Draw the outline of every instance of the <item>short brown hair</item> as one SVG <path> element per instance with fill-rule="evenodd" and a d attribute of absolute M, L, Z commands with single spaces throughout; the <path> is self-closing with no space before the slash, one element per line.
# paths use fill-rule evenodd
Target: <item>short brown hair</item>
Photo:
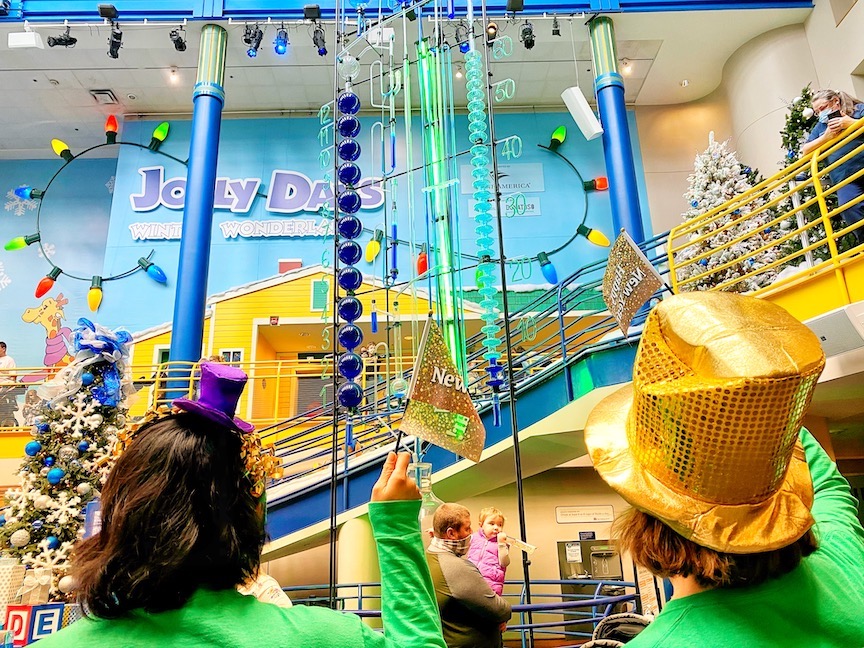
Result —
<path fill-rule="evenodd" d="M 494 507 L 484 507 L 480 512 L 478 518 L 480 525 L 483 525 L 486 520 L 492 518 L 500 518 L 503 526 L 506 520 L 505 516 L 498 508 Z"/>
<path fill-rule="evenodd" d="M 171 416 L 143 426 L 111 471 L 102 490 L 102 531 L 77 545 L 72 560 L 72 572 L 77 581 L 77 597 L 89 614 L 104 618 L 117 618 L 138 607 L 151 612 L 182 608 L 194 591 L 202 587 L 215 590 L 232 589 L 256 575 L 265 538 L 262 503 L 253 496 L 240 454 L 241 442 L 238 434 L 191 413 Z"/>
<path fill-rule="evenodd" d="M 751 587 L 789 572 L 799 565 L 801 559 L 813 553 L 819 547 L 811 528 L 794 543 L 778 549 L 761 553 L 743 554 L 722 553 L 697 544 L 685 538 L 661 521 L 647 513 L 631 507 L 619 515 L 613 525 L 613 535 L 622 551 L 629 552 L 633 561 L 658 576 L 666 578 L 673 576 L 694 576 L 699 585 L 708 588 Z"/>
<path fill-rule="evenodd" d="M 466 521 L 470 524 L 470 511 L 465 507 L 459 504 L 453 503 L 445 503 L 438 508 L 435 513 L 433 519 L 433 529 L 436 536 L 440 538 L 445 536 L 448 528 L 452 528 L 455 530 L 460 530 Z"/>

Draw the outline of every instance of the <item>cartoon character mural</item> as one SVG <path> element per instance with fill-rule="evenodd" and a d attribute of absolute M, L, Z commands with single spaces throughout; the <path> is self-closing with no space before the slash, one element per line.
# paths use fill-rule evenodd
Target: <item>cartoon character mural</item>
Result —
<path fill-rule="evenodd" d="M 60 292 L 56 298 L 45 298 L 39 307 L 26 309 L 22 315 L 22 320 L 27 323 L 39 324 L 44 327 L 46 332 L 45 353 L 42 364 L 53 371 L 41 372 L 22 377 L 21 382 L 41 382 L 54 374 L 56 370 L 68 364 L 72 359 L 67 348 L 67 342 L 71 337 L 72 333 L 71 329 L 61 325 L 66 316 L 62 308 L 69 302 Z"/>

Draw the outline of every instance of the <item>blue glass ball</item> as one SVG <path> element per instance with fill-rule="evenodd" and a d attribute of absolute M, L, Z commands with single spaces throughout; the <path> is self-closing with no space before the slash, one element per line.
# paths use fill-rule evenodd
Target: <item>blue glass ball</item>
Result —
<path fill-rule="evenodd" d="M 59 467 L 51 468 L 46 477 L 49 484 L 55 485 L 59 483 L 65 475 L 65 471 Z"/>
<path fill-rule="evenodd" d="M 344 114 L 353 115 L 359 111 L 361 104 L 359 97 L 351 91 L 345 91 L 340 94 L 337 100 L 337 106 L 339 111 Z"/>
<path fill-rule="evenodd" d="M 89 372 L 84 372 L 81 377 L 82 383 L 85 386 L 89 386 L 94 382 L 94 378 L 93 374 Z"/>
<path fill-rule="evenodd" d="M 39 519 L 38 519 L 34 521 L 33 521 L 31 525 L 33 529 L 37 530 L 41 529 L 44 524 L 43 520 Z"/>
<path fill-rule="evenodd" d="M 337 130 L 342 137 L 348 137 L 352 138 L 357 136 L 361 129 L 361 124 L 358 118 L 352 115 L 344 115 L 337 120 Z"/>
<path fill-rule="evenodd" d="M 48 431 L 49 427 L 49 423 L 41 423 L 37 425 L 36 426 L 37 430 L 41 432 L 45 432 Z"/>
<path fill-rule="evenodd" d="M 359 194 L 353 190 L 347 190 L 339 195 L 338 202 L 340 210 L 345 213 L 352 214 L 358 212 L 362 204 L 362 200 Z"/>
<path fill-rule="evenodd" d="M 341 319 L 350 323 L 355 321 L 362 315 L 363 309 L 362 303 L 356 297 L 350 296 L 341 298 L 337 306 L 337 311 Z"/>
<path fill-rule="evenodd" d="M 86 452 L 89 448 L 89 443 L 86 441 L 80 441 L 77 447 L 80 452 Z"/>
<path fill-rule="evenodd" d="M 58 549 L 61 545 L 60 541 L 57 537 L 52 535 L 53 536 L 48 536 L 47 540 L 47 544 L 50 549 Z"/>
<path fill-rule="evenodd" d="M 362 258 L 362 248 L 358 243 L 352 240 L 347 240 L 340 243 L 338 249 L 338 256 L 341 262 L 347 265 L 354 265 Z"/>
<path fill-rule="evenodd" d="M 362 285 L 363 279 L 362 273 L 355 267 L 351 266 L 347 266 L 340 269 L 337 274 L 337 279 L 340 286 L 347 291 L 354 291 Z"/>
<path fill-rule="evenodd" d="M 337 363 L 339 374 L 348 379 L 353 379 L 360 375 L 363 369 L 363 359 L 356 353 L 349 352 L 341 355 L 340 356 Z"/>
<path fill-rule="evenodd" d="M 0 526 L 4 526 L 6 522 L 5 515 L 6 514 L 0 514 Z"/>
<path fill-rule="evenodd" d="M 32 457 L 37 455 L 42 448 L 42 444 L 38 441 L 33 440 L 27 443 L 24 450 L 26 455 Z"/>
<path fill-rule="evenodd" d="M 352 162 L 346 162 L 339 166 L 337 173 L 339 180 L 346 185 L 356 185 L 362 177 L 362 174 L 359 166 Z"/>
<path fill-rule="evenodd" d="M 55 462 L 55 458 L 51 456 L 48 456 L 43 459 L 43 464 L 48 467 L 49 467 L 53 466 Z"/>
<path fill-rule="evenodd" d="M 360 156 L 361 152 L 361 148 L 358 142 L 354 139 L 348 138 L 340 141 L 337 146 L 337 149 L 340 159 L 347 161 L 356 161 Z"/>
<path fill-rule="evenodd" d="M 337 226 L 340 236 L 347 239 L 355 239 L 363 232 L 363 225 L 359 218 L 351 214 L 342 216 L 337 220 Z"/>
<path fill-rule="evenodd" d="M 696 207 L 698 207 L 698 201 L 694 200 L 692 201 L 691 202 L 691 206 L 695 208 Z"/>
<path fill-rule="evenodd" d="M 349 408 L 355 408 L 363 401 L 363 392 L 360 386 L 354 382 L 346 382 L 340 386 L 337 392 L 337 396 L 340 404 L 344 407 Z"/>
<path fill-rule="evenodd" d="M 360 345 L 363 340 L 363 334 L 361 329 L 357 326 L 353 324 L 346 324 L 339 327 L 337 335 L 340 344 L 344 349 L 352 350 Z"/>

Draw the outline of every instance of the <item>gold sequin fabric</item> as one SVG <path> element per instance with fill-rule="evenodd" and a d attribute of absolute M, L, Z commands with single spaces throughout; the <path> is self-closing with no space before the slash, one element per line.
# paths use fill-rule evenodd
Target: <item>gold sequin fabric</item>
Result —
<path fill-rule="evenodd" d="M 598 473 L 631 504 L 657 516 L 687 538 L 714 549 L 736 553 L 765 551 L 792 543 L 811 526 L 812 485 L 797 436 L 825 359 L 816 336 L 779 306 L 750 297 L 724 293 L 689 293 L 668 298 L 655 308 L 646 321 L 634 366 L 633 384 L 601 402 L 590 415 L 585 432 L 588 449 Z"/>

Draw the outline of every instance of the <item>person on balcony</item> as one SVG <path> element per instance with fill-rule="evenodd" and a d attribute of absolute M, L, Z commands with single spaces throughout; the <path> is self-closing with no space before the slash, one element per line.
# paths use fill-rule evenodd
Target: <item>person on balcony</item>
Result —
<path fill-rule="evenodd" d="M 492 590 L 476 566 L 465 558 L 472 543 L 472 524 L 469 510 L 461 505 L 447 502 L 439 507 L 433 517 L 433 537 L 427 550 L 427 556 L 432 576 L 447 648 L 500 648 L 503 644 L 502 634 L 511 615 L 511 605 Z"/>
<path fill-rule="evenodd" d="M 813 109 L 819 120 L 810 133 L 800 151 L 805 155 L 835 139 L 859 119 L 864 117 L 864 102 L 845 93 L 831 90 L 820 90 L 814 94 L 811 103 Z M 828 173 L 832 184 L 836 185 L 860 170 L 864 169 L 864 150 Z M 841 207 L 864 194 L 864 175 L 839 188 L 836 193 L 838 202 Z M 864 218 L 864 200 L 845 209 L 840 215 L 846 227 L 861 222 Z M 859 146 L 864 145 L 864 136 L 860 136 L 839 150 L 828 155 L 828 162 L 833 163 Z M 864 224 L 853 231 L 858 244 L 864 243 Z"/>
<path fill-rule="evenodd" d="M 675 595 L 651 624 L 627 644 L 627 648 L 716 646 L 774 648 L 861 646 L 864 635 L 864 534 L 849 485 L 818 443 L 801 424 L 826 360 L 815 334 L 780 307 L 765 300 L 723 292 L 689 292 L 666 299 L 652 310 L 645 323 L 635 361 L 632 384 L 601 401 L 591 413 L 585 427 L 585 443 L 599 475 L 633 507 L 619 516 L 612 527 L 620 548 L 653 574 L 672 580 Z"/>
<path fill-rule="evenodd" d="M 417 523 L 421 492 L 407 473 L 410 455 L 390 453 L 372 493 L 368 512 L 376 540 L 382 580 L 383 634 L 365 625 L 358 616 L 313 606 L 280 607 L 237 592 L 237 587 L 257 576 L 266 535 L 264 485 L 277 471 L 279 460 L 265 452 L 252 426 L 233 415 L 247 378 L 241 369 L 225 364 L 203 363 L 199 399 L 176 399 L 171 415 L 153 412 L 139 428 L 130 430 L 126 445 L 102 488 L 102 526 L 100 532 L 76 545 L 71 567 L 78 599 L 88 616 L 41 640 L 40 648 L 101 646 L 199 648 L 215 647 L 400 648 L 445 648 L 433 590 Z"/>

